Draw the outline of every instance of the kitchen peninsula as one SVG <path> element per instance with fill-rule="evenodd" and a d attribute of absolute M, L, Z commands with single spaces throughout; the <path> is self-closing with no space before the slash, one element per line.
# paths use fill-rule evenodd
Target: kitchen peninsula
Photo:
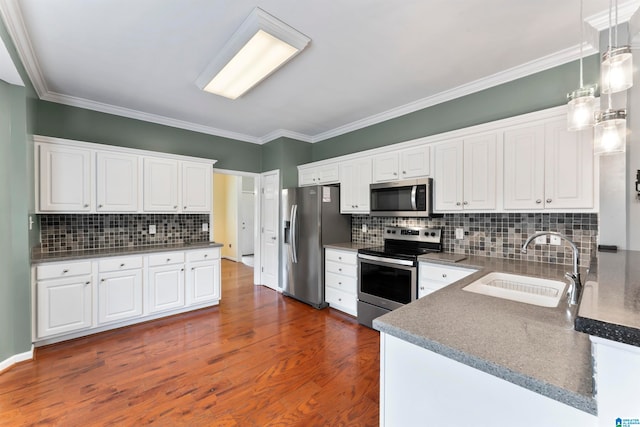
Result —
<path fill-rule="evenodd" d="M 578 313 L 576 307 L 569 307 L 563 297 L 557 308 L 547 308 L 466 292 L 461 289 L 489 272 L 496 271 L 546 278 L 561 279 L 568 266 L 470 256 L 459 264 L 481 270 L 441 290 L 375 320 L 373 326 L 381 332 L 381 425 L 416 425 L 417 420 L 423 425 L 443 425 L 454 420 L 456 425 L 529 426 L 549 425 L 578 426 L 596 426 L 602 417 L 609 390 L 600 387 L 600 368 L 597 374 L 598 398 L 594 397 L 590 337 L 578 330 L 621 341 L 625 351 L 628 386 L 637 388 L 640 359 L 640 352 L 628 353 L 636 348 L 618 337 L 640 337 L 640 311 L 637 306 L 640 288 L 631 269 L 639 265 L 637 252 L 623 252 L 616 254 L 598 254 L 585 281 L 586 285 Z M 628 389 L 628 396 L 638 396 L 637 390 Z M 628 412 L 625 416 L 640 417 Z M 577 313 L 576 330 L 573 324 Z M 598 292 L 597 283 L 603 283 Z"/>

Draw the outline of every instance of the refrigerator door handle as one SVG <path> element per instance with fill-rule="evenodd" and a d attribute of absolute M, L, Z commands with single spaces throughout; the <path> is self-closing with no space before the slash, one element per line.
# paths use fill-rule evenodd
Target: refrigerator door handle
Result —
<path fill-rule="evenodd" d="M 291 243 L 290 245 L 292 257 L 292 262 L 297 264 L 297 226 L 298 228 L 297 219 L 297 204 L 293 204 L 291 210 Z"/>

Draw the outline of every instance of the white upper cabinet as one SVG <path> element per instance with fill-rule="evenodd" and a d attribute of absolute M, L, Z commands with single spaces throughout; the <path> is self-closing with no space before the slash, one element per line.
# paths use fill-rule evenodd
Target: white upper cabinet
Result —
<path fill-rule="evenodd" d="M 211 165 L 206 163 L 186 162 L 182 162 L 182 212 L 198 212 L 209 213 L 211 210 L 212 188 L 212 169 Z"/>
<path fill-rule="evenodd" d="M 139 209 L 138 203 L 139 185 L 139 170 L 138 166 L 139 160 L 138 156 L 128 154 L 113 152 L 99 152 L 96 154 L 97 198 L 96 212 L 137 212 Z"/>
<path fill-rule="evenodd" d="M 488 134 L 439 144 L 435 146 L 435 211 L 484 210 L 496 209 L 496 167 L 497 163 L 496 140 L 495 134 Z"/>
<path fill-rule="evenodd" d="M 379 182 L 392 181 L 420 177 L 426 177 L 430 175 L 430 147 L 426 145 L 422 145 L 418 147 L 378 155 L 373 158 L 373 182 Z"/>
<path fill-rule="evenodd" d="M 311 167 L 299 167 L 299 186 L 319 185 L 338 183 L 340 178 L 339 171 L 339 163 L 334 163 L 332 164 L 328 164 Z"/>
<path fill-rule="evenodd" d="M 593 152 L 590 132 L 570 132 L 566 130 L 565 118 L 505 132 L 504 147 L 504 209 L 590 209 L 594 207 L 593 168 Z"/>
<path fill-rule="evenodd" d="M 73 147 L 46 145 L 39 145 L 39 212 L 90 212 L 92 208 L 92 189 L 93 185 L 91 163 L 92 151 Z"/>
<path fill-rule="evenodd" d="M 161 158 L 146 157 L 144 160 L 144 211 L 151 212 L 178 212 L 179 207 L 178 194 L 178 163 L 176 160 Z"/>
<path fill-rule="evenodd" d="M 341 213 L 369 213 L 370 207 L 369 196 L 372 170 L 370 157 L 362 159 L 345 162 L 340 165 L 340 184 L 341 192 L 340 197 Z"/>

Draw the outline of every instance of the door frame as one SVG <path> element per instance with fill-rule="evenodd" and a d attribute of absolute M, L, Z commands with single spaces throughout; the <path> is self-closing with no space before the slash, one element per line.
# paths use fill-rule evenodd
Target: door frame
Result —
<path fill-rule="evenodd" d="M 254 191 L 255 195 L 254 204 L 254 228 L 253 232 L 254 244 L 254 285 L 257 285 L 261 283 L 261 244 L 262 244 L 260 231 L 261 221 L 261 209 L 262 197 L 261 193 L 262 183 L 262 174 L 224 169 L 214 168 L 213 173 L 229 175 L 240 177 L 244 176 L 254 178 Z M 210 228 L 210 235 L 212 241 L 213 239 L 213 225 Z M 215 219 L 213 216 L 213 210 L 212 208 L 211 217 L 212 218 L 211 225 Z M 236 235 L 238 232 L 236 228 Z"/>
<path fill-rule="evenodd" d="M 282 292 L 280 265 L 281 261 L 281 255 L 282 229 L 280 225 L 282 217 L 281 214 L 281 195 L 282 185 L 280 181 L 280 169 L 267 171 L 260 174 L 258 196 L 259 201 L 255 204 L 259 207 L 259 211 L 255 219 L 255 223 L 259 236 L 258 240 L 260 247 L 260 254 L 264 238 L 264 234 L 260 232 L 263 225 L 262 205 L 263 199 L 263 181 L 265 176 L 275 174 L 277 185 L 276 207 L 277 213 L 277 244 L 278 250 L 276 272 L 277 291 Z M 256 285 L 264 283 L 262 279 L 263 261 L 263 256 L 254 255 L 255 268 L 254 273 L 254 279 Z"/>

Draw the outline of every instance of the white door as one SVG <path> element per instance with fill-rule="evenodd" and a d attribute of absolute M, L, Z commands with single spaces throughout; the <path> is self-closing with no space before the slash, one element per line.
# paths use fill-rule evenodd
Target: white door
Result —
<path fill-rule="evenodd" d="M 39 338 L 57 334 L 70 332 L 90 327 L 92 323 L 92 299 L 91 276 L 78 276 L 80 277 L 43 281 L 37 283 L 37 332 Z"/>
<path fill-rule="evenodd" d="M 40 145 L 39 156 L 40 163 L 39 172 L 39 210 L 45 212 L 65 211 L 70 212 L 89 212 L 91 208 L 91 188 L 92 184 L 91 175 L 91 151 L 70 147 L 63 147 L 46 144 Z"/>
<path fill-rule="evenodd" d="M 543 209 L 544 205 L 544 136 L 545 130 L 543 125 L 537 125 L 505 132 L 504 139 L 504 209 Z"/>
<path fill-rule="evenodd" d="M 496 148 L 496 134 L 492 134 L 464 140 L 464 158 L 463 165 L 464 174 L 463 209 L 496 209 L 496 165 L 497 161 Z"/>
<path fill-rule="evenodd" d="M 220 281 L 220 259 L 212 262 L 207 261 L 194 263 L 188 267 L 187 276 L 187 304 L 189 305 L 202 303 L 219 300 L 221 292 Z"/>
<path fill-rule="evenodd" d="M 101 274 L 98 283 L 98 320 L 100 324 L 127 319 L 142 315 L 142 269 L 128 270 L 130 271 L 106 273 Z"/>
<path fill-rule="evenodd" d="M 279 171 L 273 171 L 261 175 L 261 180 L 262 184 L 261 191 L 261 269 L 261 283 L 275 290 L 279 289 L 279 199 Z"/>
<path fill-rule="evenodd" d="M 398 179 L 398 156 L 397 152 L 392 152 L 379 155 L 373 158 L 373 181 L 376 182 L 392 181 Z"/>
<path fill-rule="evenodd" d="M 96 210 L 99 212 L 136 212 L 138 209 L 138 192 L 139 188 L 138 157 L 133 155 L 120 153 L 98 152 L 96 156 L 97 162 L 97 206 Z"/>
<path fill-rule="evenodd" d="M 399 170 L 401 179 L 428 176 L 430 175 L 430 146 L 420 146 L 420 147 L 404 150 L 400 152 L 400 168 Z"/>
<path fill-rule="evenodd" d="M 185 301 L 184 282 L 184 264 L 180 265 L 174 265 L 155 267 L 149 267 L 149 288 L 150 312 L 156 312 L 183 307 Z"/>
<path fill-rule="evenodd" d="M 239 242 L 242 256 L 254 254 L 254 211 L 255 195 L 251 192 L 242 192 L 240 197 L 239 222 L 240 231 Z"/>
<path fill-rule="evenodd" d="M 462 210 L 463 186 L 463 142 L 462 140 L 438 144 L 435 148 L 435 177 L 434 181 L 435 205 L 435 210 L 442 211 Z"/>
<path fill-rule="evenodd" d="M 146 157 L 144 161 L 144 210 L 150 212 L 178 212 L 178 162 L 170 159 L 156 158 Z"/>
<path fill-rule="evenodd" d="M 182 208 L 183 212 L 198 212 L 209 213 L 211 209 L 211 201 L 212 193 L 211 189 L 212 181 L 212 167 L 209 163 L 182 162 Z"/>

